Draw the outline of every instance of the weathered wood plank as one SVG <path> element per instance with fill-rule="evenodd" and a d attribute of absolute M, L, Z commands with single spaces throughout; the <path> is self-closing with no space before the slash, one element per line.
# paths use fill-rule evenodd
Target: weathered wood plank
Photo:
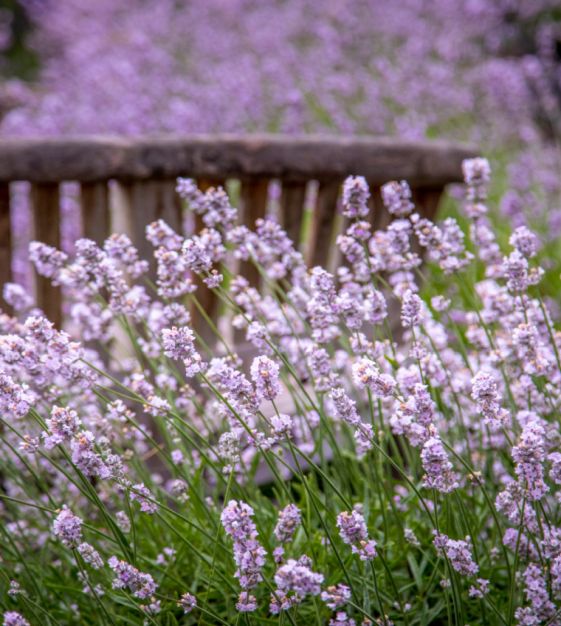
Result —
<path fill-rule="evenodd" d="M 326 267 L 329 256 L 331 252 L 331 248 L 334 243 L 333 230 L 337 209 L 337 202 L 339 195 L 341 185 L 341 181 L 334 180 L 324 183 L 320 183 L 313 215 L 312 224 L 309 236 L 309 240 L 306 246 L 307 254 L 307 261 L 310 266 L 320 265 Z"/>
<path fill-rule="evenodd" d="M 84 237 L 94 240 L 97 244 L 101 246 L 106 238 L 111 234 L 111 224 L 109 206 L 109 192 L 107 182 L 101 182 L 99 183 L 82 183 L 80 187 L 80 196 L 83 233 Z"/>
<path fill-rule="evenodd" d="M 416 206 L 416 208 L 422 216 L 432 220 L 435 219 L 442 196 L 443 190 L 442 188 L 412 188 L 412 199 Z"/>
<path fill-rule="evenodd" d="M 297 250 L 300 245 L 300 238 L 305 206 L 307 183 L 303 182 L 285 181 L 282 186 L 281 196 L 280 223 L 294 244 Z"/>
<path fill-rule="evenodd" d="M 242 223 L 252 230 L 255 230 L 255 224 L 257 219 L 265 217 L 267 208 L 269 179 L 257 179 L 257 180 L 242 181 L 241 198 L 241 209 Z M 246 278 L 251 285 L 258 288 L 261 282 L 260 274 L 258 269 L 252 261 L 245 261 L 240 264 L 240 274 Z"/>
<path fill-rule="evenodd" d="M 9 184 L 0 184 L 0 296 L 2 292 L 4 285 L 12 280 L 12 246 L 11 229 L 10 206 L 10 189 Z M 5 310 L 9 308 L 4 302 L 1 307 Z"/>
<path fill-rule="evenodd" d="M 60 196 L 58 184 L 49 183 L 45 184 L 36 184 L 31 186 L 31 199 L 33 223 L 33 238 L 56 248 L 60 249 Z M 52 286 L 51 281 L 35 273 L 35 292 L 37 305 L 43 310 L 48 319 L 60 328 L 62 324 L 62 297 L 60 288 Z"/>
<path fill-rule="evenodd" d="M 294 136 L 256 134 L 241 136 L 233 135 L 151 136 L 129 139 L 106 136 L 80 136 L 57 139 L 4 139 L 0 145 L 0 181 L 25 180 L 36 182 L 57 182 L 67 180 L 87 182 L 115 179 L 121 180 L 170 178 L 185 175 L 201 178 L 261 177 L 288 180 L 329 180 L 334 177 L 339 179 L 351 174 L 359 174 L 378 184 L 394 179 L 406 179 L 414 187 L 437 187 L 461 179 L 461 161 L 478 153 L 475 147 L 441 141 L 405 141 L 394 138 L 366 137 L 342 137 L 315 135 Z"/>

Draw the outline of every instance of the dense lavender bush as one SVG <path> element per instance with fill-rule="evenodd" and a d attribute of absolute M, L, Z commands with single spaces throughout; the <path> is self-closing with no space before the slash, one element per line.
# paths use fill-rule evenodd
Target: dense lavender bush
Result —
<path fill-rule="evenodd" d="M 540 241 L 528 228 L 513 231 L 508 250 L 501 250 L 487 219 L 486 194 L 491 172 L 485 158 L 465 162 L 467 234 L 452 217 L 436 224 L 418 214 L 405 181 L 384 186 L 381 196 L 394 218 L 387 229 L 371 232 L 367 211 L 369 191 L 360 177 L 345 182 L 343 210 L 349 221 L 337 241 L 345 260 L 333 276 L 321 267 L 307 268 L 301 255 L 274 220 L 258 220 L 254 230 L 235 225 L 236 212 L 219 189 L 201 193 L 187 180 L 177 185 L 192 210 L 202 215 L 207 228 L 186 239 L 160 221 L 146 227 L 157 263 L 155 283 L 127 237 L 113 234 L 100 249 L 93 241 L 79 240 L 73 258 L 40 243 L 31 244 L 31 256 L 39 273 L 64 286 L 72 301 L 69 333 L 55 329 L 17 285 L 6 286 L 4 295 L 17 314 L 0 316 L 1 500 L 1 602 L 4 624 L 348 624 L 561 624 L 560 430 L 561 339 L 541 294 Z M 190 322 L 190 308 L 197 303 L 202 281 L 217 294 L 232 325 L 253 347 L 242 360 L 227 335 L 204 341 Z M 249 260 L 259 268 L 265 284 L 262 294 L 231 268 L 235 259 Z"/>
<path fill-rule="evenodd" d="M 473 140 L 495 160 L 499 188 L 508 187 L 499 208 L 514 227 L 528 223 L 544 237 L 556 238 L 561 234 L 558 139 L 561 134 L 558 0 L 401 0 L 395 3 L 376 0 L 271 0 L 200 0 L 187 2 L 132 0 L 21 0 L 33 25 L 27 41 L 42 67 L 35 84 L 11 80 L 0 85 L 1 132 L 16 136 L 80 133 L 243 132 L 266 131 L 292 133 L 387 134 L 413 138 L 441 136 Z M 71 195 L 65 195 L 63 241 L 67 243 L 79 237 Z M 10 35 L 10 13 L 0 12 L 0 49 L 9 50 L 16 36 L 14 19 Z M 29 217 L 19 202 L 14 237 L 17 248 L 26 247 Z M 25 266 L 18 252 L 15 270 L 18 281 L 25 281 Z"/>

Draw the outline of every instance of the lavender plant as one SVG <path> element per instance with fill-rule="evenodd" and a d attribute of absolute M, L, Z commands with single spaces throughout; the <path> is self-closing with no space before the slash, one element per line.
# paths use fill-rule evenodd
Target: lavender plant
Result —
<path fill-rule="evenodd" d="M 341 203 L 347 226 L 337 241 L 344 261 L 333 275 L 321 267 L 307 268 L 301 255 L 274 219 L 259 219 L 254 230 L 236 224 L 236 211 L 222 189 L 200 192 L 192 181 L 180 180 L 177 187 L 189 208 L 203 217 L 204 230 L 186 239 L 160 220 L 146 227 L 157 265 L 155 278 L 125 235 L 113 235 L 102 246 L 80 239 L 73 257 L 34 241 L 29 252 L 38 272 L 63 288 L 71 302 L 68 332 L 54 328 L 20 286 L 6 285 L 3 296 L 16 313 L 0 316 L 0 480 L 1 604 L 4 626 L 35 624 L 391 624 L 561 624 L 560 430 L 561 339 L 540 288 L 539 239 L 525 227 L 513 231 L 508 250 L 501 250 L 487 217 L 488 162 L 480 158 L 464 162 L 466 233 L 452 217 L 438 223 L 421 216 L 404 181 L 384 185 L 381 198 L 393 218 L 387 229 L 370 232 L 367 183 L 359 176 L 346 180 Z M 252 348 L 242 351 L 208 319 L 214 340 L 190 322 L 203 285 L 214 292 L 231 324 Z M 255 264 L 265 284 L 260 292 L 232 268 L 231 258 Z"/>

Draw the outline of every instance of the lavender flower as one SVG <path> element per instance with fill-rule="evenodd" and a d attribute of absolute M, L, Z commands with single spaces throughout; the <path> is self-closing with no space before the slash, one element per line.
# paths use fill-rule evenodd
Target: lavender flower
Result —
<path fill-rule="evenodd" d="M 301 514 L 299 509 L 293 504 L 289 504 L 279 512 L 277 523 L 274 530 L 274 534 L 277 540 L 281 543 L 286 543 L 292 540 L 294 534 L 301 521 Z"/>
<path fill-rule="evenodd" d="M 63 407 L 54 406 L 51 411 L 51 417 L 45 421 L 50 434 L 43 433 L 46 448 L 50 449 L 64 442 L 68 442 L 78 433 L 81 422 L 75 410 Z"/>
<path fill-rule="evenodd" d="M 352 219 L 365 217 L 369 214 L 368 201 L 370 194 L 367 182 L 362 176 L 351 177 L 346 178 L 343 185 L 342 206 L 342 211 L 345 216 Z"/>
<path fill-rule="evenodd" d="M 396 382 L 390 375 L 381 373 L 379 368 L 374 362 L 364 356 L 352 365 L 352 371 L 353 379 L 358 388 L 367 388 L 372 392 L 375 397 L 382 398 L 392 397 L 396 386 Z"/>
<path fill-rule="evenodd" d="M 194 335 L 192 331 L 185 327 L 179 328 L 173 327 L 170 329 L 162 329 L 162 341 L 165 355 L 173 359 L 181 359 L 185 365 L 187 377 L 191 377 L 201 371 L 201 357 L 194 347 Z"/>
<path fill-rule="evenodd" d="M 3 616 L 3 626 L 30 626 L 29 622 L 20 614 L 14 611 L 6 611 Z"/>
<path fill-rule="evenodd" d="M 411 198 L 412 196 L 410 188 L 406 181 L 392 181 L 383 185 L 381 189 L 382 198 L 384 205 L 390 213 L 398 217 L 404 217 L 410 214 L 414 208 Z"/>
<path fill-rule="evenodd" d="M 181 597 L 177 605 L 183 610 L 184 614 L 190 614 L 197 605 L 197 601 L 194 595 L 188 593 L 184 593 Z"/>
<path fill-rule="evenodd" d="M 238 610 L 246 612 L 255 610 L 257 606 L 254 598 L 246 592 L 252 589 L 262 580 L 262 569 L 265 563 L 266 552 L 258 542 L 256 527 L 252 519 L 254 511 L 247 503 L 231 500 L 223 510 L 221 516 L 221 522 L 227 534 L 231 536 L 234 541 L 234 558 L 237 568 L 235 575 L 239 580 L 242 591 L 238 605 Z"/>
<path fill-rule="evenodd" d="M 495 379 L 489 372 L 481 371 L 476 374 L 472 380 L 472 389 L 471 396 L 477 404 L 478 408 L 484 419 L 484 423 L 500 426 L 504 424 L 508 417 L 508 413 L 500 406 L 501 399 Z"/>
<path fill-rule="evenodd" d="M 468 189 L 468 199 L 476 201 L 483 200 L 487 197 L 487 187 L 490 180 L 491 169 L 488 160 L 481 157 L 470 159 L 463 160 L 462 168 L 464 179 Z"/>
<path fill-rule="evenodd" d="M 421 314 L 422 312 L 422 302 L 418 295 L 414 293 L 409 289 L 403 294 L 402 300 L 401 317 L 401 323 L 404 328 L 410 328 L 420 325 L 422 318 Z"/>
<path fill-rule="evenodd" d="M 536 235 L 525 226 L 521 226 L 515 229 L 510 237 L 509 242 L 520 254 L 527 258 L 533 258 L 537 254 L 539 247 L 539 241 Z"/>
<path fill-rule="evenodd" d="M 351 589 L 346 585 L 341 584 L 327 587 L 327 589 L 321 593 L 321 598 L 328 608 L 334 610 L 347 603 L 351 596 Z"/>
<path fill-rule="evenodd" d="M 272 401 L 277 397 L 280 392 L 279 375 L 279 365 L 267 356 L 258 356 L 253 361 L 251 367 L 251 376 L 256 388 L 257 395 L 261 398 Z"/>
<path fill-rule="evenodd" d="M 110 568 L 114 571 L 115 575 L 112 583 L 113 589 L 128 589 L 136 598 L 145 599 L 151 597 L 157 591 L 157 586 L 152 577 L 148 574 L 142 572 L 125 561 L 119 560 L 116 556 L 112 556 L 108 561 Z"/>
<path fill-rule="evenodd" d="M 103 560 L 97 551 L 90 544 L 86 543 L 81 543 L 77 549 L 80 555 L 81 555 L 85 562 L 92 566 L 95 569 L 99 569 L 104 566 Z"/>
<path fill-rule="evenodd" d="M 74 548 L 78 546 L 82 539 L 81 527 L 83 522 L 79 517 L 75 515 L 65 506 L 56 517 L 53 523 L 53 533 L 66 547 Z"/>
<path fill-rule="evenodd" d="M 287 610 L 293 606 L 302 602 L 307 595 L 311 595 L 316 596 L 320 594 L 324 576 L 311 570 L 311 560 L 304 555 L 297 560 L 290 559 L 284 564 L 280 566 L 275 574 L 274 579 L 277 586 L 277 591 L 271 598 L 270 609 L 271 613 L 277 614 L 282 610 Z"/>
<path fill-rule="evenodd" d="M 442 493 L 449 493 L 457 488 L 459 484 L 456 474 L 453 471 L 453 467 L 444 448 L 441 439 L 436 435 L 432 435 L 424 444 L 421 453 L 421 459 L 423 468 L 426 473 L 423 479 L 423 483 L 426 488 L 433 488 Z"/>
<path fill-rule="evenodd" d="M 142 483 L 131 486 L 130 499 L 138 502 L 140 506 L 140 510 L 148 514 L 155 514 L 158 510 L 158 504 L 154 501 L 154 497 L 150 490 Z"/>
<path fill-rule="evenodd" d="M 454 570 L 463 575 L 468 576 L 472 576 L 476 575 L 479 569 L 478 565 L 474 562 L 471 550 L 471 546 L 468 538 L 465 540 L 452 540 L 447 535 L 434 531 L 434 544 L 439 554 L 445 554 Z"/>
<path fill-rule="evenodd" d="M 517 446 L 512 449 L 512 457 L 516 464 L 516 472 L 522 487 L 526 491 L 529 501 L 536 501 L 542 499 L 547 493 L 549 489 L 544 480 L 545 444 L 545 431 L 538 418 L 534 418 L 529 420 L 524 427 Z"/>
<path fill-rule="evenodd" d="M 375 558 L 377 554 L 375 541 L 368 538 L 368 533 L 365 521 L 363 515 L 354 509 L 351 513 L 345 512 L 340 513 L 337 517 L 337 525 L 341 537 L 344 542 L 352 547 L 352 552 L 359 555 L 360 559 L 364 561 L 369 561 Z"/>

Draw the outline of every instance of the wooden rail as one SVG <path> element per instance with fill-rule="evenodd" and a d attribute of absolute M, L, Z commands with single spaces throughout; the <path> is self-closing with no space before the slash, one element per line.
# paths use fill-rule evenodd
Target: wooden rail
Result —
<path fill-rule="evenodd" d="M 0 142 L 0 285 L 11 280 L 11 245 L 10 184 L 20 180 L 30 182 L 34 238 L 55 246 L 60 246 L 60 183 L 79 182 L 83 235 L 101 243 L 116 226 L 117 218 L 144 256 L 151 251 L 144 238 L 144 227 L 160 216 L 179 232 L 183 230 L 183 208 L 174 191 L 176 177 L 187 176 L 197 179 L 201 187 L 222 184 L 233 179 L 240 183 L 239 201 L 242 221 L 249 225 L 267 213 L 270 181 L 280 182 L 281 195 L 278 204 L 278 219 L 304 251 L 310 264 L 326 263 L 332 246 L 340 186 L 345 177 L 352 174 L 365 176 L 372 188 L 375 221 L 377 226 L 388 219 L 379 201 L 378 187 L 389 180 L 407 179 L 420 208 L 427 216 L 434 213 L 445 184 L 461 180 L 461 160 L 475 155 L 473 147 L 441 142 L 414 142 L 372 137 L 342 138 L 323 136 L 286 137 L 277 135 L 217 135 L 180 137 L 157 136 L 130 139 L 106 136 L 75 137 L 59 139 L 5 139 Z M 38 276 L 34 285 L 37 303 L 54 322 L 62 324 L 61 294 Z M 313 202 L 306 242 L 300 239 L 306 202 L 312 196 Z M 119 189 L 119 216 L 111 207 L 109 186 Z M 215 305 L 201 294 L 210 313 Z M 311 184 L 316 191 L 310 195 Z"/>

